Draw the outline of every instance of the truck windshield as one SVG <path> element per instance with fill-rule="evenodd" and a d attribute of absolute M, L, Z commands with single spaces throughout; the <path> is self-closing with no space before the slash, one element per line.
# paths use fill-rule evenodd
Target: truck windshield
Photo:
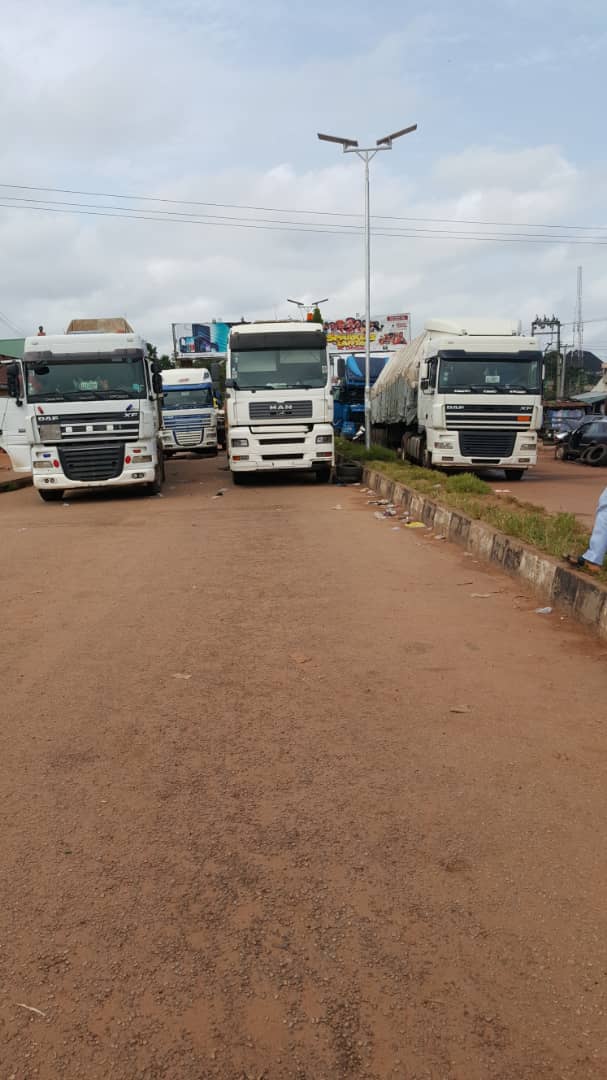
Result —
<path fill-rule="evenodd" d="M 146 397 L 146 390 L 143 357 L 135 357 L 98 359 L 75 354 L 66 357 L 46 359 L 42 362 L 26 361 L 27 398 L 31 402 L 128 399 Z"/>
<path fill-rule="evenodd" d="M 213 406 L 213 395 L 212 388 L 208 387 L 173 387 L 165 386 L 164 393 L 163 410 L 179 410 Z"/>
<path fill-rule="evenodd" d="M 303 348 L 285 348 L 275 349 L 241 350 L 233 351 L 231 359 L 231 369 L 232 377 L 240 389 L 307 389 L 324 387 L 327 382 L 327 368 L 326 349 Z"/>
<path fill-rule="evenodd" d="M 502 359 L 496 358 L 477 358 L 463 357 L 459 359 L 441 359 L 438 380 L 438 388 L 440 392 L 469 393 L 540 393 L 540 358 L 519 360 L 512 357 Z"/>

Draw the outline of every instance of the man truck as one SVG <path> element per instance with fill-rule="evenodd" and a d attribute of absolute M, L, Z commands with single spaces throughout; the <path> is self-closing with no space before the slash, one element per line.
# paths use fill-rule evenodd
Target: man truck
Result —
<path fill-rule="evenodd" d="M 158 362 L 147 358 L 146 343 L 123 319 L 72 321 L 66 334 L 26 337 L 22 360 L 9 365 L 9 397 L 0 400 L 0 445 L 9 455 L 16 472 L 31 472 L 34 486 L 44 501 L 57 501 L 75 489 L 139 486 L 153 494 L 159 493 L 164 477 L 163 453 L 160 439 L 162 383 Z"/>
<path fill-rule="evenodd" d="M 284 321 L 233 325 L 229 333 L 226 378 L 226 414 L 229 463 L 233 481 L 236 485 L 252 474 L 303 470 L 312 471 L 320 481 L 329 481 L 334 460 L 333 406 L 327 360 L 326 333 L 320 324 L 308 322 Z"/>
<path fill-rule="evenodd" d="M 542 423 L 542 354 L 536 338 L 522 336 L 516 324 L 498 320 L 457 320 L 435 319 L 426 322 L 424 332 L 408 345 L 394 353 L 371 390 L 372 439 L 398 450 L 404 459 L 429 467 L 437 466 L 445 470 L 467 470 L 503 469 L 508 480 L 517 482 L 537 460 L 537 433 Z"/>

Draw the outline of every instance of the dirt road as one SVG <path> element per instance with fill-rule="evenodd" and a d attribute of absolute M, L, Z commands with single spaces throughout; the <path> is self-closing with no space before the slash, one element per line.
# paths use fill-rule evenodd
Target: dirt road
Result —
<path fill-rule="evenodd" d="M 217 462 L 171 462 L 165 498 L 74 498 L 70 505 L 43 505 L 31 489 L 1 496 L 3 648 L 0 866 L 0 1075 L 3 1080 L 200 1080 L 204 1078 L 462 1080 L 603 1080 L 607 1074 L 607 801 L 606 650 L 558 615 L 540 616 L 521 588 L 421 530 L 393 529 L 357 490 L 294 483 L 233 489 Z"/>

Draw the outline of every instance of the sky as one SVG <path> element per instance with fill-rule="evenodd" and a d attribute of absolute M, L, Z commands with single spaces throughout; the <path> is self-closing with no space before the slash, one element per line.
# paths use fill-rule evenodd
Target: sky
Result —
<path fill-rule="evenodd" d="M 420 126 L 371 162 L 372 313 L 410 311 L 415 333 L 428 317 L 491 316 L 520 319 L 526 331 L 537 313 L 561 317 L 565 342 L 572 340 L 578 266 L 583 265 L 585 344 L 607 359 L 607 170 L 603 110 L 606 89 L 607 13 L 601 0 L 526 0 L 432 2 L 422 8 L 405 0 L 314 0 L 294 8 L 272 0 L 96 0 L 4 0 L 0 55 L 0 337 L 35 331 L 61 332 L 74 316 L 126 315 L 139 333 L 168 351 L 171 323 L 293 315 L 287 297 L 309 301 L 328 296 L 322 312 L 331 319 L 364 310 L 363 167 L 359 159 L 315 138 L 319 130 L 358 139 L 363 146 L 414 122 Z"/>

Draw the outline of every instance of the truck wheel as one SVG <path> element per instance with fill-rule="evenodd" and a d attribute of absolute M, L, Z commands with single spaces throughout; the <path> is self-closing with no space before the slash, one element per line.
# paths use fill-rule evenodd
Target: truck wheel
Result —
<path fill-rule="evenodd" d="M 243 486 L 248 480 L 248 474 L 245 473 L 232 471 L 231 475 L 233 484 L 237 486 Z"/>
<path fill-rule="evenodd" d="M 432 456 L 431 452 L 424 448 L 422 455 L 422 466 L 427 469 L 432 469 Z"/>
<path fill-rule="evenodd" d="M 41 499 L 46 502 L 56 502 L 61 501 L 64 497 L 64 492 L 61 490 L 38 489 L 38 493 Z"/>
<path fill-rule="evenodd" d="M 506 480 L 515 482 L 519 481 L 523 478 L 525 471 L 524 469 L 513 468 L 509 468 L 504 470 Z"/>
<path fill-rule="evenodd" d="M 316 481 L 319 483 L 329 483 L 331 478 L 331 466 L 326 465 L 315 470 L 316 476 Z"/>
<path fill-rule="evenodd" d="M 565 446 L 560 445 L 555 448 L 555 459 L 560 460 L 568 460 L 568 456 L 567 449 Z"/>
<path fill-rule="evenodd" d="M 165 477 L 164 474 L 164 461 L 162 458 L 158 465 L 156 466 L 154 480 L 147 484 L 146 490 L 148 495 L 153 496 L 160 494 Z"/>

